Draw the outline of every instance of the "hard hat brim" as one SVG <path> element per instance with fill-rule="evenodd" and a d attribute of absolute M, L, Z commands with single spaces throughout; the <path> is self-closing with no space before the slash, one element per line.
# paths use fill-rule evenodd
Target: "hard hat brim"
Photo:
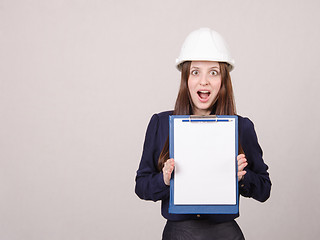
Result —
<path fill-rule="evenodd" d="M 189 62 L 196 61 L 205 61 L 220 62 L 224 62 L 228 64 L 228 68 L 230 73 L 234 68 L 235 67 L 234 64 L 234 60 L 228 61 L 211 60 L 195 59 L 181 60 L 177 59 L 176 62 L 176 67 L 180 72 L 182 68 L 182 64 L 187 61 L 191 61 Z"/>

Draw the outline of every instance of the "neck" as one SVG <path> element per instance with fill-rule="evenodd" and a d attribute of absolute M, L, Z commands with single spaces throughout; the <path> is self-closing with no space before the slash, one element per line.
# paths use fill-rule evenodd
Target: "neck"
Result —
<path fill-rule="evenodd" d="M 195 109 L 194 111 L 194 115 L 206 116 L 210 115 L 211 111 L 209 110 Z"/>

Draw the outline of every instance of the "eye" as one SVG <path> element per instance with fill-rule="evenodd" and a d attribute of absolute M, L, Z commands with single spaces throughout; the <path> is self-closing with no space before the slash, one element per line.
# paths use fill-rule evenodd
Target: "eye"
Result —
<path fill-rule="evenodd" d="M 196 76 L 197 74 L 198 76 L 199 72 L 198 70 L 195 70 L 191 71 L 191 74 Z"/>
<path fill-rule="evenodd" d="M 211 75 L 215 76 L 219 74 L 219 72 L 215 70 L 211 70 L 213 71 L 210 71 L 210 75 Z"/>

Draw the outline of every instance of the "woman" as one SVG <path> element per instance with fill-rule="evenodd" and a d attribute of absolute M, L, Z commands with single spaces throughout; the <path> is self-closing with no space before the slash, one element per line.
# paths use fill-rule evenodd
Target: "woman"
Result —
<path fill-rule="evenodd" d="M 169 128 L 169 115 L 236 115 L 232 86 L 229 73 L 234 67 L 234 62 L 223 39 L 218 33 L 207 28 L 202 28 L 191 33 L 184 42 L 176 66 L 181 72 L 181 84 L 174 110 L 153 115 L 148 126 L 141 160 L 136 178 L 136 193 L 141 199 L 157 201 L 161 200 L 162 204 L 161 211 L 167 222 L 163 232 L 163 239 L 245 239 L 235 219 L 239 214 L 172 214 L 168 213 L 170 180 L 174 167 L 174 159 L 169 159 L 169 142 L 168 138 Z M 267 167 L 262 158 L 262 151 L 258 143 L 253 124 L 249 119 L 238 116 L 239 152 L 241 153 L 237 156 L 238 164 L 239 193 L 245 197 L 251 197 L 259 201 L 264 202 L 269 198 L 271 186 Z"/>

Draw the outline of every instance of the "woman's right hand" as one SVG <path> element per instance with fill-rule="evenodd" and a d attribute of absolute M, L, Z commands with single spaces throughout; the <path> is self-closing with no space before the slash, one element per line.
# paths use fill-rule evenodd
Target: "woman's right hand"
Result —
<path fill-rule="evenodd" d="M 168 159 L 164 164 L 164 166 L 162 170 L 163 174 L 164 183 L 169 186 L 170 184 L 171 175 L 174 169 L 174 159 L 172 158 L 170 159 Z"/>

